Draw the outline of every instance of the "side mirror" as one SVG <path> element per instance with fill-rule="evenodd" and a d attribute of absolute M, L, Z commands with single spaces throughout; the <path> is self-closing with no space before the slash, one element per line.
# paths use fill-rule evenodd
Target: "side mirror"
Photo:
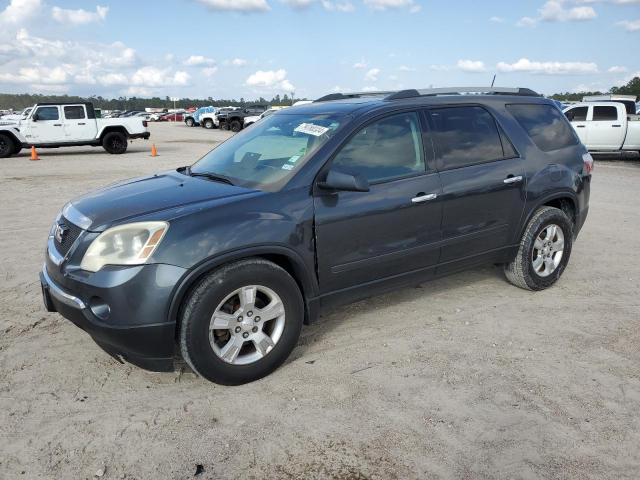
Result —
<path fill-rule="evenodd" d="M 323 189 L 330 190 L 343 191 L 366 192 L 370 191 L 368 180 L 359 174 L 350 174 L 330 169 L 324 182 L 319 182 L 318 187 Z"/>
<path fill-rule="evenodd" d="M 38 120 L 38 114 L 36 113 L 35 112 L 31 118 L 32 121 L 37 122 Z"/>

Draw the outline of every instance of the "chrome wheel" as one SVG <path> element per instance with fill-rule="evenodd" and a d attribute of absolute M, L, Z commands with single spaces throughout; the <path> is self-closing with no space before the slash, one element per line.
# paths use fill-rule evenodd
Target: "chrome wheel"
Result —
<path fill-rule="evenodd" d="M 547 277 L 553 273 L 557 268 L 562 260 L 565 243 L 563 230 L 557 224 L 549 224 L 539 234 L 534 243 L 532 254 L 532 266 L 537 275 L 541 277 Z"/>
<path fill-rule="evenodd" d="M 245 365 L 258 361 L 267 355 L 275 346 L 281 338 L 285 324 L 285 312 L 284 305 L 280 297 L 272 290 L 266 287 L 258 285 L 249 285 L 236 290 L 226 297 L 217 307 L 211 318 L 209 329 L 209 340 L 214 353 L 225 362 L 236 365 Z"/>

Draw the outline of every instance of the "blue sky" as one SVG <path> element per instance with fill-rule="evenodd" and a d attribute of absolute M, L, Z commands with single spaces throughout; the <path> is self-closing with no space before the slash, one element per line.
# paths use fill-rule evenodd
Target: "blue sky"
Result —
<path fill-rule="evenodd" d="M 99 0 L 0 0 L 0 92 L 59 93 L 112 96 L 176 96 L 180 97 L 249 98 L 295 92 L 297 97 L 315 97 L 330 92 L 460 85 L 488 85 L 496 72 L 498 86 L 526 86 L 545 93 L 591 89 L 607 89 L 640 74 L 640 0 L 521 0 L 517 1 L 369 0 Z"/>

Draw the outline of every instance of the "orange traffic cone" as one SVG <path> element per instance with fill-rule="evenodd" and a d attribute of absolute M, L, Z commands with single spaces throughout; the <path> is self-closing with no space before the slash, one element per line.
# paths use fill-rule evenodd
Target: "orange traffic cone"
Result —
<path fill-rule="evenodd" d="M 30 160 L 32 161 L 36 161 L 41 159 L 38 156 L 35 146 L 32 146 L 31 149 L 31 156 Z"/>
<path fill-rule="evenodd" d="M 155 144 L 152 144 L 151 152 L 151 156 L 154 157 L 158 156 L 157 150 Z"/>

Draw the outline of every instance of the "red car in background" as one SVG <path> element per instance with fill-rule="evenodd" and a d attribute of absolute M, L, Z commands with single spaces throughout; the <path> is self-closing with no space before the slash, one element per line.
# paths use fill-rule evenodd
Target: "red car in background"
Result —
<path fill-rule="evenodd" d="M 182 112 L 177 112 L 175 113 L 167 113 L 159 117 L 157 121 L 177 121 L 182 122 L 184 118 L 184 113 Z"/>

